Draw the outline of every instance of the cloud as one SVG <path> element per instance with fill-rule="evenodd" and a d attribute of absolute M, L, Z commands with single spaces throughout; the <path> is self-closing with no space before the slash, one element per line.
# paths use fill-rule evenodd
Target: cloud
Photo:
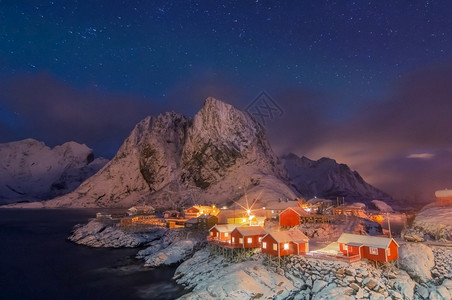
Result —
<path fill-rule="evenodd" d="M 334 158 L 339 162 L 346 163 L 359 172 L 369 182 L 399 198 L 411 198 L 415 195 L 427 201 L 437 187 L 452 186 L 452 175 L 450 171 L 452 154 L 452 136 L 450 132 L 452 116 L 452 64 L 422 69 L 404 75 L 404 78 L 394 83 L 387 99 L 364 103 L 355 110 L 355 114 L 332 121 L 324 109 L 337 104 L 331 102 L 340 103 L 340 98 L 333 95 L 318 95 L 294 91 L 282 96 L 288 102 L 283 104 L 287 113 L 272 133 L 272 141 L 275 148 L 282 148 L 284 153 L 289 149 L 297 154 L 316 159 L 324 156 Z"/>
<path fill-rule="evenodd" d="M 418 159 L 432 159 L 435 155 L 431 153 L 413 153 L 415 154 L 411 154 L 407 156 L 407 158 Z"/>
<path fill-rule="evenodd" d="M 11 117 L 7 125 L 3 125 L 2 131 L 7 131 L 1 137 L 1 142 L 7 142 L 11 138 L 18 139 L 31 137 L 43 141 L 52 146 L 72 140 L 98 149 L 101 155 L 112 156 L 136 123 L 148 115 L 156 115 L 161 109 L 150 101 L 137 97 L 105 93 L 96 88 L 77 89 L 45 73 L 17 76 L 0 84 L 0 106 L 5 108 Z"/>

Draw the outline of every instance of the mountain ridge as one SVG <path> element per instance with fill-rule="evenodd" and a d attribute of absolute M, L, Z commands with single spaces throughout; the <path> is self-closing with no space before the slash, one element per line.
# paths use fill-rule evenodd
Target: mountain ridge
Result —
<path fill-rule="evenodd" d="M 344 164 L 337 164 L 335 160 L 324 158 L 316 161 L 290 154 L 279 158 L 273 151 L 266 137 L 265 128 L 247 113 L 217 99 L 210 97 L 205 100 L 204 105 L 193 118 L 186 117 L 173 111 L 146 118 L 137 123 L 112 160 L 96 173 L 85 181 L 74 192 L 43 202 L 29 205 L 33 207 L 128 207 L 139 204 L 149 204 L 162 209 L 179 207 L 194 204 L 212 204 L 229 206 L 237 202 L 246 205 L 256 200 L 256 206 L 265 207 L 278 207 L 282 205 L 280 199 L 296 200 L 300 194 L 305 197 L 318 196 L 330 198 L 338 196 L 344 196 L 353 201 L 375 196 L 389 199 L 386 194 L 367 184 L 358 173 Z"/>
<path fill-rule="evenodd" d="M 312 160 L 304 156 L 299 157 L 295 154 L 291 153 L 280 157 L 289 173 L 295 188 L 306 197 L 317 197 L 330 199 L 343 198 L 349 202 L 363 202 L 371 205 L 371 201 L 377 199 L 392 202 L 392 197 L 366 182 L 357 171 L 351 170 L 348 165 L 341 163 L 337 163 L 334 159 L 323 157 L 318 160 Z"/>
<path fill-rule="evenodd" d="M 95 158 L 92 150 L 85 145 L 74 142 L 68 142 L 51 148 L 45 145 L 45 143 L 30 138 L 23 140 L 0 144 L 0 155 L 1 159 L 0 164 L 0 202 L 4 204 L 19 201 L 27 201 L 49 199 L 72 191 L 86 179 L 95 173 L 105 164 L 107 160 L 103 158 Z"/>

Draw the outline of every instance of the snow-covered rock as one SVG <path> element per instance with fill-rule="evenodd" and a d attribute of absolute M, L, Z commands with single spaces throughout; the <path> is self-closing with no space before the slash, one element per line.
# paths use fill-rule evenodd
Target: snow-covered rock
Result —
<path fill-rule="evenodd" d="M 137 247 L 146 244 L 163 236 L 165 230 L 158 228 L 144 232 L 146 233 L 136 232 L 127 232 L 114 225 L 109 225 L 97 220 L 92 220 L 84 225 L 77 225 L 75 226 L 71 235 L 68 239 L 78 244 L 94 247 L 110 247 L 114 248 L 127 247 Z"/>
<path fill-rule="evenodd" d="M 312 197 L 316 196 L 322 198 L 333 199 L 345 197 L 347 202 L 364 201 L 367 203 L 374 199 L 380 199 L 386 201 L 392 201 L 390 196 L 365 182 L 358 172 L 351 170 L 346 164 L 338 164 L 335 160 L 328 158 L 322 158 L 316 161 L 301 156 L 301 158 L 294 154 L 289 154 L 281 158 L 288 172 L 290 177 L 297 189 L 303 196 Z"/>
<path fill-rule="evenodd" d="M 397 279 L 395 279 L 393 284 L 393 288 L 401 294 L 403 295 L 404 299 L 406 299 L 410 300 L 414 299 L 414 293 L 415 283 L 410 277 L 407 273 L 401 270 L 398 275 Z"/>
<path fill-rule="evenodd" d="M 418 282 L 426 282 L 432 279 L 431 270 L 435 266 L 434 255 L 431 248 L 423 244 L 404 244 L 399 247 L 399 262 L 400 268 L 406 271 L 412 278 Z"/>
<path fill-rule="evenodd" d="M 182 240 L 176 242 L 172 244 L 166 248 L 150 255 L 146 257 L 145 266 L 155 267 L 163 265 L 169 265 L 180 262 L 184 260 L 192 254 L 195 244 L 195 242 L 191 240 Z"/>
<path fill-rule="evenodd" d="M 190 293 L 181 297 L 181 299 L 247 299 L 265 297 L 269 297 L 274 298 L 287 292 L 291 291 L 294 287 L 290 281 L 285 277 L 271 271 L 262 264 L 263 257 L 256 257 L 253 259 L 239 263 L 232 263 L 228 262 L 221 256 L 212 256 L 206 248 L 194 253 L 193 257 L 181 264 L 177 269 L 174 277 L 177 283 L 184 285 L 186 289 L 193 289 Z"/>
<path fill-rule="evenodd" d="M 314 294 L 312 298 L 314 300 L 333 300 L 338 299 L 349 300 L 356 299 L 350 295 L 346 295 L 347 288 L 343 287 L 337 287 L 337 285 L 333 283 L 327 286 L 319 292 Z"/>
<path fill-rule="evenodd" d="M 439 206 L 436 204 L 431 204 L 424 207 L 416 216 L 413 223 L 412 228 L 414 231 L 420 235 L 428 235 L 429 238 L 446 242 L 448 241 L 452 241 L 452 206 Z"/>
<path fill-rule="evenodd" d="M 51 149 L 42 142 L 37 141 L 33 139 L 26 139 L 19 141 L 0 144 L 0 204 L 11 203 L 19 201 L 27 201 L 39 199 L 48 199 L 71 192 L 76 188 L 86 179 L 94 174 L 106 164 L 107 160 L 102 158 L 95 159 L 92 150 L 85 145 L 80 144 L 73 142 L 69 142 Z"/>
<path fill-rule="evenodd" d="M 259 205 L 269 207 L 278 203 L 279 198 L 295 199 L 296 195 L 290 184 L 286 171 L 272 150 L 266 138 L 263 127 L 246 113 L 216 99 L 208 98 L 203 107 L 192 120 L 174 112 L 146 118 L 136 125 L 115 156 L 103 169 L 83 183 L 71 194 L 43 203 L 44 207 L 129 207 L 136 204 L 148 203 L 157 208 L 167 208 L 192 204 L 194 199 L 200 204 L 214 202 L 219 205 L 231 204 L 232 200 L 245 202 L 244 191 L 251 200 L 259 196 Z"/>

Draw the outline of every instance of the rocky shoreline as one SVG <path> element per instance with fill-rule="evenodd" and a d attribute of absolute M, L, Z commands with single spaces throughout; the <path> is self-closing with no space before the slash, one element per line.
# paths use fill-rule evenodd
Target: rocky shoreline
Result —
<path fill-rule="evenodd" d="M 383 269 L 362 261 L 350 265 L 344 262 L 323 260 L 302 256 L 291 256 L 286 258 L 279 267 L 267 265 L 265 254 L 255 253 L 245 261 L 231 263 L 222 256 L 210 253 L 205 241 L 206 232 L 181 229 L 151 228 L 123 228 L 94 219 L 84 225 L 76 225 L 68 239 L 78 244 L 94 247 L 146 247 L 137 252 L 136 258 L 143 260 L 145 266 L 154 268 L 179 264 L 173 279 L 190 292 L 181 297 L 181 299 L 202 299 L 206 298 L 225 299 L 339 299 L 440 299 L 451 300 L 452 291 L 452 248 L 432 246 L 414 243 L 403 243 L 400 248 L 399 268 Z"/>
<path fill-rule="evenodd" d="M 265 257 L 262 253 L 255 253 L 249 260 L 238 263 L 228 262 L 225 258 L 211 254 L 208 249 L 202 249 L 178 267 L 174 277 L 177 283 L 192 291 L 181 299 L 213 298 L 218 299 L 257 299 L 261 298 L 274 299 L 378 299 L 386 300 L 393 299 L 451 299 L 452 289 L 452 278 L 450 262 L 452 258 L 452 248 L 434 247 L 430 251 L 434 256 L 434 265 L 431 269 L 425 268 L 412 269 L 402 267 L 405 257 L 401 257 L 400 268 L 385 269 L 377 268 L 363 261 L 350 265 L 344 262 L 322 260 L 300 256 L 292 256 L 282 263 L 280 268 L 264 265 Z M 423 264 L 422 255 L 428 247 L 423 245 L 415 245 L 410 250 L 414 258 L 418 260 L 418 264 Z M 425 275 L 431 272 L 430 279 L 424 279 Z"/>

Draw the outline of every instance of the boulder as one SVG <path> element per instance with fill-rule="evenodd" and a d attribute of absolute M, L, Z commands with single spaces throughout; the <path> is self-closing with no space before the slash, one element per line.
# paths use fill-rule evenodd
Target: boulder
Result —
<path fill-rule="evenodd" d="M 367 278 L 363 280 L 363 285 L 369 288 L 370 289 L 372 289 L 378 285 L 378 281 L 376 279 L 372 278 Z"/>
<path fill-rule="evenodd" d="M 404 244 L 399 249 L 399 262 L 400 268 L 406 271 L 410 275 L 412 279 L 419 283 L 426 282 L 432 279 L 431 271 L 435 264 L 433 251 L 428 246 L 421 244 Z"/>

